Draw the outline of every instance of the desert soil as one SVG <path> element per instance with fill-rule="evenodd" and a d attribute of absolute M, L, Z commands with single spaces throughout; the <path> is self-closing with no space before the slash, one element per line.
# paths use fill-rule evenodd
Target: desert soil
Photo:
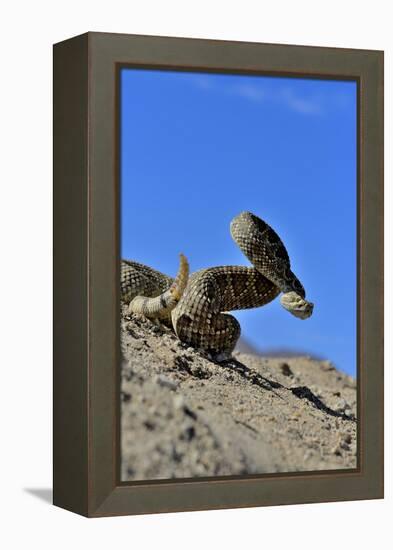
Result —
<path fill-rule="evenodd" d="M 181 343 L 170 329 L 134 315 L 128 317 L 123 309 L 121 324 L 122 359 L 121 378 L 121 437 L 122 481 L 255 474 L 356 468 L 356 383 L 354 379 L 340 372 L 328 361 L 319 361 L 306 356 L 268 357 L 235 352 L 232 360 L 218 364 L 204 354 Z"/>

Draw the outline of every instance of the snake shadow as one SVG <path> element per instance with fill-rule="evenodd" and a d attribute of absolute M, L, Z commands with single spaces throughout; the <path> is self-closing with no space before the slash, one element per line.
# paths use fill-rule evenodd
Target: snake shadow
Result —
<path fill-rule="evenodd" d="M 311 403 L 314 407 L 330 416 L 342 418 L 343 420 L 352 421 L 357 421 L 354 415 L 348 415 L 344 412 L 335 410 L 329 407 L 306 386 L 300 386 L 289 388 L 276 381 L 263 376 L 234 358 L 230 358 L 230 359 L 220 362 L 215 361 L 216 364 L 226 369 L 237 372 L 243 378 L 252 384 L 256 385 L 266 390 L 271 391 L 281 399 L 283 399 L 283 397 L 273 390 L 278 389 L 283 389 L 289 391 L 299 399 L 305 399 Z"/>
<path fill-rule="evenodd" d="M 221 362 L 215 361 L 213 362 L 223 368 L 233 371 L 237 372 L 241 377 L 249 382 L 262 388 L 269 391 L 276 389 L 284 388 L 283 385 L 273 380 L 267 378 L 263 376 L 234 358 L 231 358 Z"/>

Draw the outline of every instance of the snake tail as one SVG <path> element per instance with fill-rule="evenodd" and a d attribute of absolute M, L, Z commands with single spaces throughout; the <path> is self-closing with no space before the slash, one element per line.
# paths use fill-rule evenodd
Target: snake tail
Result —
<path fill-rule="evenodd" d="M 180 263 L 177 275 L 168 289 L 154 298 L 142 296 L 136 296 L 130 303 L 128 309 L 129 313 L 138 313 L 150 318 L 164 318 L 170 315 L 170 312 L 175 308 L 183 294 L 188 282 L 189 276 L 189 264 L 187 258 L 182 254 L 180 254 Z"/>

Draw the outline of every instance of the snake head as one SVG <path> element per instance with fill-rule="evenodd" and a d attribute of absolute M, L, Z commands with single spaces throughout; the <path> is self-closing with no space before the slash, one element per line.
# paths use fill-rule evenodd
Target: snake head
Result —
<path fill-rule="evenodd" d="M 281 305 L 288 311 L 296 317 L 303 320 L 309 318 L 313 312 L 314 304 L 307 301 L 294 291 L 290 291 L 283 294 L 280 299 Z"/>

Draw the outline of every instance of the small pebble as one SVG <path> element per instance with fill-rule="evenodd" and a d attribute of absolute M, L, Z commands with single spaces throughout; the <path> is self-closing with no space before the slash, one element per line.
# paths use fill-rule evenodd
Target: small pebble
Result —
<path fill-rule="evenodd" d="M 294 374 L 290 367 L 287 363 L 282 363 L 280 366 L 281 371 L 283 375 L 287 376 L 291 376 L 291 378 Z"/>
<path fill-rule="evenodd" d="M 179 386 L 178 382 L 175 381 L 168 378 L 161 374 L 160 374 L 156 376 L 156 381 L 161 387 L 166 387 L 172 390 L 176 390 Z"/>
<path fill-rule="evenodd" d="M 303 456 L 303 461 L 307 461 L 313 454 L 314 453 L 310 450 L 306 450 L 306 451 Z"/>
<path fill-rule="evenodd" d="M 346 399 L 340 399 L 337 403 L 337 409 L 342 411 L 347 408 L 348 408 L 348 403 L 344 400 Z"/>
<path fill-rule="evenodd" d="M 141 340 L 136 340 L 133 344 L 134 349 L 139 350 L 141 350 L 143 348 L 144 344 Z"/>
<path fill-rule="evenodd" d="M 174 404 L 174 408 L 177 409 L 182 409 L 184 406 L 185 401 L 183 396 L 181 395 L 176 395 L 173 402 Z"/>

